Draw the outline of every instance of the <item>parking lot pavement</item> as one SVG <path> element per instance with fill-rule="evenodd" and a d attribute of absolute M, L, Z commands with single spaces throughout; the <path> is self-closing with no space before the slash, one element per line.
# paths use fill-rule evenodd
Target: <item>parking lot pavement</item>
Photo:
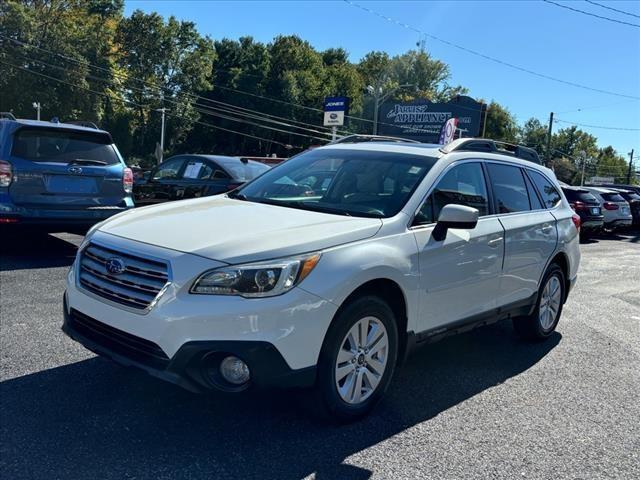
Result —
<path fill-rule="evenodd" d="M 304 395 L 293 393 L 263 393 L 251 396 L 196 395 L 96 357 L 60 332 L 62 295 L 65 275 L 81 237 L 65 235 L 28 240 L 2 239 L 0 298 L 0 476 L 5 479 L 134 479 L 315 478 L 319 479 L 478 478 L 640 478 L 640 234 L 596 239 L 582 247 L 583 259 L 578 283 L 567 303 L 557 332 L 545 343 L 529 344 L 517 341 L 508 322 L 484 328 L 423 348 L 399 371 L 387 397 L 370 418 L 342 428 L 315 422 L 303 405 Z"/>

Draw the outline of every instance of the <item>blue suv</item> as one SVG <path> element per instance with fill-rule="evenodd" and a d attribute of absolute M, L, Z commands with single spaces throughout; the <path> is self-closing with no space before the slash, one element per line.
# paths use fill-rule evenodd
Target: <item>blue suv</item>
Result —
<path fill-rule="evenodd" d="M 33 226 L 50 231 L 85 229 L 91 225 L 134 206 L 132 197 L 133 177 L 132 171 L 126 165 L 108 132 L 94 128 L 62 123 L 2 118 L 0 122 L 0 226 Z"/>

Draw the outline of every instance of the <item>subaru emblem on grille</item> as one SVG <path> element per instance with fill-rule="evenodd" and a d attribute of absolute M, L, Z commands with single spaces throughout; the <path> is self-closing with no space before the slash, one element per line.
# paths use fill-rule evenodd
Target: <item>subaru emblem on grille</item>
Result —
<path fill-rule="evenodd" d="M 73 174 L 81 174 L 83 170 L 82 169 L 81 167 L 80 167 L 73 166 L 68 168 L 68 171 Z"/>
<path fill-rule="evenodd" d="M 123 273 L 126 267 L 124 262 L 121 258 L 117 257 L 111 257 L 106 260 L 105 267 L 108 273 L 113 275 L 117 275 Z"/>

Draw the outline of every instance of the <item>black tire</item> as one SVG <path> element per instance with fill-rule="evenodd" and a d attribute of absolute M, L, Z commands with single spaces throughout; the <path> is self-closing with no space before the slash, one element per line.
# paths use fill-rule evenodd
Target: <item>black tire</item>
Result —
<path fill-rule="evenodd" d="M 323 419 L 341 423 L 353 422 L 367 415 L 381 399 L 389 386 L 396 365 L 398 348 L 398 334 L 395 316 L 388 304 L 378 297 L 366 295 L 352 300 L 340 310 L 328 331 L 321 350 L 319 358 L 316 383 L 313 393 L 315 399 L 314 403 Z M 338 391 L 335 380 L 335 369 L 338 353 L 342 346 L 343 340 L 351 328 L 361 319 L 368 316 L 372 316 L 381 321 L 386 329 L 388 341 L 387 363 L 383 374 L 375 390 L 362 402 L 356 405 L 348 403 L 342 399 Z"/>
<path fill-rule="evenodd" d="M 514 328 L 518 336 L 524 339 L 534 341 L 541 341 L 546 339 L 553 333 L 556 328 L 562 313 L 563 306 L 566 295 L 566 287 L 565 276 L 559 265 L 552 263 L 548 268 L 543 277 L 538 294 L 536 305 L 531 315 L 527 316 L 514 318 L 513 323 Z M 559 280 L 561 292 L 561 298 L 557 313 L 554 321 L 548 328 L 544 328 L 540 319 L 540 307 L 543 295 L 543 290 L 554 275 Z"/>

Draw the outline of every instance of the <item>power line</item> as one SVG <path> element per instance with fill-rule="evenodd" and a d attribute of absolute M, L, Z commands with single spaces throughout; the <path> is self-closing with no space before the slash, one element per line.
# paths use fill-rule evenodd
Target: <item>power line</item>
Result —
<path fill-rule="evenodd" d="M 636 14 L 610 7 L 594 1 L 589 0 L 585 0 L 586 2 L 600 7 L 606 9 L 619 13 L 630 16 L 638 18 L 640 18 L 640 15 L 636 15 Z"/>
<path fill-rule="evenodd" d="M 288 124 L 255 115 L 250 115 L 245 113 L 227 109 L 223 109 L 219 107 L 212 107 L 203 106 L 194 102 L 189 104 L 198 112 L 207 115 L 215 116 L 233 121 L 249 124 L 262 128 L 313 139 L 323 141 L 329 141 L 329 139 L 306 134 L 299 133 L 263 125 L 248 121 L 216 113 L 216 108 L 224 112 L 278 124 L 284 126 L 306 130 L 310 130 L 303 127 Z M 69 70 L 57 65 L 53 65 L 38 59 L 31 58 L 23 55 L 25 59 L 51 67 L 65 72 L 69 72 Z M 114 83 L 110 80 L 88 74 L 86 78 L 112 84 Z M 179 102 L 169 99 L 164 98 L 164 101 L 179 106 Z M 144 90 L 134 87 L 129 87 L 135 90 L 144 92 Z M 314 132 L 329 136 L 330 134 L 323 132 Z"/>
<path fill-rule="evenodd" d="M 418 33 L 450 46 L 501 65 L 542 78 L 578 88 L 615 96 L 636 100 L 640 100 L 639 96 L 628 95 L 587 86 L 570 81 L 564 80 L 544 74 L 516 65 L 482 53 L 457 44 L 428 33 L 424 31 L 400 21 L 358 4 L 350 0 L 343 0 L 345 3 L 377 16 L 389 22 Z"/>
<path fill-rule="evenodd" d="M 84 60 L 76 59 L 42 47 L 26 43 L 0 33 L 0 38 L 4 38 L 19 45 L 36 49 L 59 57 L 71 62 L 89 67 L 98 69 L 120 78 L 127 80 L 132 80 L 151 87 L 159 91 L 168 89 L 159 85 L 151 83 L 141 79 L 135 78 L 130 78 L 128 74 L 124 74 L 99 66 L 90 63 Z M 294 103 L 232 88 L 219 85 L 214 83 L 214 86 L 221 89 L 276 102 L 312 111 L 323 113 L 323 110 L 316 108 Z M 197 98 L 210 99 L 193 94 L 186 94 Z"/>
<path fill-rule="evenodd" d="M 554 120 L 557 122 L 586 127 L 593 128 L 610 130 L 627 131 L 640 131 L 640 128 L 635 128 L 617 127 L 607 126 L 593 125 L 580 123 L 569 121 L 558 119 Z"/>
<path fill-rule="evenodd" d="M 571 110 L 564 111 L 558 112 L 554 112 L 558 115 L 568 113 L 583 112 L 581 111 L 587 110 L 598 109 L 631 103 L 627 100 L 624 101 L 595 106 L 583 107 Z"/>
<path fill-rule="evenodd" d="M 0 34 L 0 38 L 4 38 L 19 45 L 37 49 L 71 62 L 82 65 L 98 69 L 115 76 L 126 80 L 130 79 L 127 73 L 114 72 L 106 68 L 92 64 L 86 61 L 73 58 L 45 48 L 23 42 L 19 40 Z M 219 85 L 214 83 L 214 87 L 224 90 L 230 91 L 241 94 L 292 106 L 316 112 L 323 113 L 323 110 L 278 99 Z M 162 92 L 162 90 L 169 91 L 169 89 L 134 77 L 132 80 L 155 89 Z M 368 123 L 374 123 L 373 119 L 368 119 L 350 115 L 345 115 L 346 118 Z M 185 95 L 211 102 L 216 101 L 191 93 Z M 391 123 L 377 121 L 378 125 L 392 126 L 397 128 L 398 126 Z M 417 132 L 430 133 L 428 130 L 416 128 L 412 130 Z M 475 111 L 478 109 L 458 105 L 459 108 Z M 313 126 L 317 128 L 326 128 L 315 125 Z M 128 87 L 134 89 L 136 87 Z M 343 133 L 346 131 L 341 129 Z M 352 133 L 347 131 L 345 133 Z"/>
<path fill-rule="evenodd" d="M 636 28 L 640 28 L 640 24 L 635 24 L 603 16 L 588 12 L 555 2 L 551 0 L 542 0 L 543 2 L 578 13 L 597 18 L 612 22 L 634 27 Z"/>
<path fill-rule="evenodd" d="M 103 92 L 99 92 L 83 86 L 70 83 L 60 79 L 16 65 L 10 63 L 0 59 L 0 62 L 14 68 L 52 80 L 72 87 L 81 89 L 99 95 L 109 98 L 113 98 L 142 108 L 149 108 L 149 105 L 143 105 L 133 101 L 113 96 Z M 245 133 L 196 120 L 187 119 L 183 116 L 177 114 L 166 112 L 167 115 L 177 118 L 189 120 L 197 124 L 251 138 L 258 140 L 280 145 L 288 149 L 291 148 L 304 149 L 300 146 L 294 146 L 274 140 Z"/>

